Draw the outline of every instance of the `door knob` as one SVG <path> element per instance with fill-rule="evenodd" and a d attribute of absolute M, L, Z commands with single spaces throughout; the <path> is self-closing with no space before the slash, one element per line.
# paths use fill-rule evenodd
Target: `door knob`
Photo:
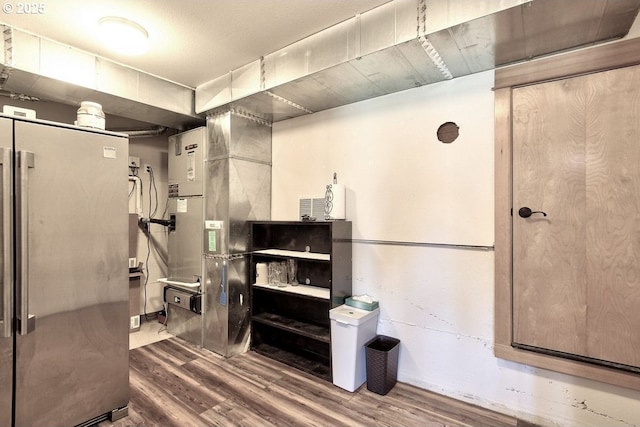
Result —
<path fill-rule="evenodd" d="M 520 208 L 518 212 L 519 216 L 523 218 L 527 218 L 531 216 L 532 214 L 539 213 L 546 217 L 547 215 L 545 212 L 541 211 L 533 211 L 528 207 L 524 207 Z"/>

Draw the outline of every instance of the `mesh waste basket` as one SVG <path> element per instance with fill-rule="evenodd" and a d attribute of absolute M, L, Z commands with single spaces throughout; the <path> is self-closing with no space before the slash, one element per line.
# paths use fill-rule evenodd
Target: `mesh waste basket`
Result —
<path fill-rule="evenodd" d="M 397 372 L 399 348 L 400 340 L 395 338 L 382 335 L 378 335 L 365 345 L 366 355 L 366 366 L 367 388 L 368 390 L 381 395 L 385 395 L 393 388 L 397 381 Z"/>

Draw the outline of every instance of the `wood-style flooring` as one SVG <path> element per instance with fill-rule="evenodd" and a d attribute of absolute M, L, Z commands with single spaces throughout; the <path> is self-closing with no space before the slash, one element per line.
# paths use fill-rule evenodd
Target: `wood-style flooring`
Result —
<path fill-rule="evenodd" d="M 365 384 L 353 394 L 327 382 L 253 352 L 225 359 L 209 351 L 193 346 L 178 338 L 171 338 L 130 351 L 130 393 L 129 416 L 113 423 L 104 420 L 99 427 L 156 426 L 261 426 L 363 426 L 488 426 L 492 427 L 528 425 L 513 418 L 450 399 L 400 382 L 385 396 L 368 391 Z"/>

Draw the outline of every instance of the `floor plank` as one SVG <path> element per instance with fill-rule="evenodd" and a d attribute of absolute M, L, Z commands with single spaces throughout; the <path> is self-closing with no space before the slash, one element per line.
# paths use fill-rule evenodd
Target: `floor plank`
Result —
<path fill-rule="evenodd" d="M 365 385 L 352 394 L 328 382 L 253 352 L 249 352 L 227 359 L 174 337 L 130 351 L 130 382 L 131 394 L 128 417 L 115 422 L 103 421 L 98 427 L 211 426 L 302 427 L 347 426 L 351 427 L 382 426 L 399 427 L 406 426 L 437 427 L 470 426 L 515 427 L 524 425 L 516 419 L 442 396 L 400 382 L 385 396 L 370 392 Z"/>

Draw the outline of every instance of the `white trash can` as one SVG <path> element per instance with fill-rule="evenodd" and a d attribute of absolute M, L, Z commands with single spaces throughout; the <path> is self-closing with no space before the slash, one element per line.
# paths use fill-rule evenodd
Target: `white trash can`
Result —
<path fill-rule="evenodd" d="M 365 344 L 376 336 L 379 308 L 369 311 L 345 305 L 342 305 L 330 310 L 331 328 L 332 366 L 333 384 L 346 390 L 352 392 L 361 386 L 366 380 L 366 357 Z"/>

